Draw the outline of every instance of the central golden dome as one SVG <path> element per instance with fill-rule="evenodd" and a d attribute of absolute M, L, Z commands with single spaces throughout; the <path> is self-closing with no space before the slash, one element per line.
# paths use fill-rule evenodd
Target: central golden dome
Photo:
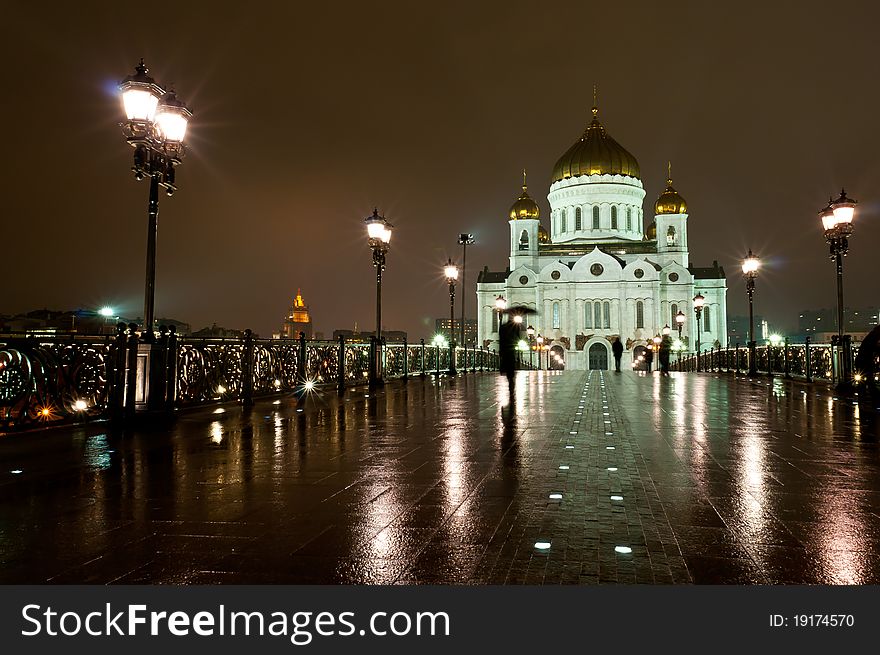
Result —
<path fill-rule="evenodd" d="M 598 109 L 595 105 L 592 109 L 593 118 L 581 137 L 557 162 L 554 168 L 551 183 L 578 176 L 611 174 L 640 178 L 640 170 L 636 158 L 607 134 L 604 127 L 597 119 Z"/>

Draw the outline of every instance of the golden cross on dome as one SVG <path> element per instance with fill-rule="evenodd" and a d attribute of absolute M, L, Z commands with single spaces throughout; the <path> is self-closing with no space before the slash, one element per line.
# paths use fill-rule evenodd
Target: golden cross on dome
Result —
<path fill-rule="evenodd" d="M 670 186 L 672 185 L 671 170 L 671 160 L 668 160 L 667 181 L 667 185 Z"/>
<path fill-rule="evenodd" d="M 527 191 L 527 177 L 526 170 L 524 167 L 522 171 L 523 175 L 523 182 L 522 187 L 523 191 Z"/>
<path fill-rule="evenodd" d="M 596 83 L 594 83 L 593 88 L 593 101 L 592 112 L 595 117 L 598 112 L 598 87 Z"/>

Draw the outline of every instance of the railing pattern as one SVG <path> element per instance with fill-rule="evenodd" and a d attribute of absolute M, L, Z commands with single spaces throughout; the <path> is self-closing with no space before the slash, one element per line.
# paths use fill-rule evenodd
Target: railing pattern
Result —
<path fill-rule="evenodd" d="M 777 346 L 757 346 L 755 350 L 756 371 L 761 374 L 772 375 L 777 374 L 794 378 L 802 378 L 810 381 L 817 380 L 833 381 L 837 365 L 838 354 L 833 346 L 826 344 L 786 344 Z M 722 372 L 748 372 L 750 353 L 748 347 L 737 346 L 732 348 L 719 348 L 702 351 L 699 357 L 699 370 Z M 698 357 L 692 353 L 678 360 L 672 359 L 672 370 L 687 371 L 698 371 Z"/>
<path fill-rule="evenodd" d="M 348 343 L 344 341 L 269 340 L 254 339 L 248 330 L 242 339 L 194 339 L 177 336 L 173 330 L 160 330 L 157 343 L 147 346 L 141 343 L 135 326 L 120 326 L 116 335 L 97 337 L 78 336 L 38 338 L 23 335 L 0 339 L 0 432 L 38 426 L 45 424 L 132 415 L 139 408 L 165 410 L 235 400 L 249 403 L 254 397 L 273 393 L 300 392 L 309 386 L 335 386 L 339 389 L 371 382 L 374 370 L 387 379 L 448 372 L 451 349 L 425 344 Z M 484 348 L 455 348 L 454 355 L 458 370 L 490 370 L 498 368 L 497 353 Z M 148 353 L 151 360 L 149 368 L 144 365 Z M 373 368 L 372 361 L 380 361 L 382 366 Z"/>
<path fill-rule="evenodd" d="M 114 376 L 116 356 L 116 342 L 110 337 L 29 337 L 4 339 L 0 336 L 0 430 L 54 422 L 60 420 L 78 418 L 83 419 L 102 415 L 108 407 L 111 386 L 110 381 Z"/>

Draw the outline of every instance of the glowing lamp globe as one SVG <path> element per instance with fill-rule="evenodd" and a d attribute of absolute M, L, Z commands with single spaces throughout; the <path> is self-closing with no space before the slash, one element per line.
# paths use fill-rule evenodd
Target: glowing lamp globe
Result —
<path fill-rule="evenodd" d="M 757 272 L 760 266 L 760 261 L 749 251 L 747 258 L 743 261 L 742 266 L 742 270 L 745 275 L 750 276 L 754 276 Z"/>
<path fill-rule="evenodd" d="M 853 219 L 855 206 L 857 202 L 847 197 L 844 190 L 842 190 L 840 196 L 830 204 L 832 210 L 837 224 L 847 224 L 851 223 Z"/>
<path fill-rule="evenodd" d="M 155 114 L 155 123 L 164 140 L 173 143 L 183 143 L 189 121 L 193 114 L 183 102 L 179 100 L 174 92 L 170 91 L 162 97 Z"/>
<path fill-rule="evenodd" d="M 444 268 L 444 273 L 447 280 L 451 282 L 457 280 L 458 276 L 458 267 L 449 260 L 447 264 Z"/>
<path fill-rule="evenodd" d="M 135 74 L 127 77 L 118 85 L 122 96 L 123 106 L 126 116 L 129 121 L 145 123 L 153 121 L 160 99 L 165 93 L 164 89 L 151 77 L 147 74 L 148 70 L 142 61 L 135 67 Z"/>
<path fill-rule="evenodd" d="M 693 300 L 695 309 L 696 308 L 700 308 L 704 307 L 705 299 L 703 295 L 698 293 Z"/>
<path fill-rule="evenodd" d="M 686 319 L 686 315 L 681 311 L 680 311 L 675 315 L 675 319 L 679 326 L 683 325 L 685 323 Z"/>

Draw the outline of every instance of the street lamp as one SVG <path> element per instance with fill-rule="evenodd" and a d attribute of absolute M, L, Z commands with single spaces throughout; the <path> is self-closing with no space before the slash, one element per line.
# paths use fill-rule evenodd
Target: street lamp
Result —
<path fill-rule="evenodd" d="M 655 358 L 656 364 L 654 370 L 660 370 L 660 363 L 659 359 L 660 345 L 662 340 L 660 336 L 657 335 L 652 339 L 653 343 L 653 351 L 655 354 Z"/>
<path fill-rule="evenodd" d="M 857 202 L 847 197 L 843 189 L 840 196 L 820 212 L 820 217 L 823 225 L 825 237 L 830 249 L 830 258 L 836 263 L 837 285 L 837 317 L 838 329 L 837 342 L 839 347 L 840 373 L 839 388 L 850 388 L 852 371 L 851 372 L 850 336 L 844 334 L 843 266 L 843 258 L 848 254 L 848 238 L 852 233 L 852 222 Z"/>
<path fill-rule="evenodd" d="M 454 319 L 455 284 L 458 277 L 458 267 L 454 264 L 450 258 L 444 268 L 444 273 L 449 286 L 450 306 L 450 360 L 449 373 L 453 375 L 456 373 L 455 360 Z"/>
<path fill-rule="evenodd" d="M 534 342 L 535 328 L 529 324 L 526 329 L 527 337 L 528 335 L 529 351 L 530 355 L 529 362 L 530 369 L 533 368 L 533 360 Z"/>
<path fill-rule="evenodd" d="M 753 255 L 751 249 L 742 264 L 742 270 L 745 278 L 749 304 L 749 369 L 748 373 L 749 377 L 757 377 L 756 358 L 756 345 L 754 333 L 753 298 L 755 287 L 755 282 L 760 264 L 759 259 Z"/>
<path fill-rule="evenodd" d="M 678 357 L 679 365 L 679 370 L 680 368 L 681 359 L 682 353 L 682 331 L 683 325 L 686 320 L 686 316 L 680 309 L 675 316 L 675 320 L 677 327 L 679 343 Z"/>
<path fill-rule="evenodd" d="M 544 345 L 544 337 L 540 334 L 538 334 L 535 340 L 537 345 L 537 351 L 538 367 L 537 365 L 538 370 L 541 370 L 541 366 L 542 358 L 541 360 L 542 352 Z"/>
<path fill-rule="evenodd" d="M 463 247 L 462 281 L 461 279 L 462 290 L 464 290 L 466 278 L 466 249 L 468 245 L 473 245 L 475 241 L 474 235 L 469 233 L 459 233 L 458 243 Z M 465 315 L 466 293 L 463 291 L 461 298 L 461 319 L 460 332 L 461 344 L 466 346 L 465 337 Z"/>
<path fill-rule="evenodd" d="M 378 209 L 374 208 L 372 215 L 363 220 L 367 227 L 368 244 L 372 251 L 372 258 L 373 264 L 376 269 L 376 345 L 374 353 L 373 371 L 375 382 L 381 383 L 383 375 L 381 367 L 381 294 L 382 276 L 386 263 L 386 255 L 389 249 L 393 226 L 382 216 L 378 215 Z"/>
<path fill-rule="evenodd" d="M 144 312 L 144 341 L 153 342 L 155 338 L 153 332 L 155 291 L 158 202 L 159 186 L 163 186 L 170 197 L 176 190 L 175 177 L 175 167 L 181 163 L 185 154 L 184 137 L 193 112 L 171 91 L 167 91 L 148 75 L 148 70 L 142 59 L 135 69 L 135 74 L 127 77 L 119 83 L 126 120 L 121 125 L 127 141 L 134 149 L 133 171 L 136 180 L 150 177 Z"/>
<path fill-rule="evenodd" d="M 696 352 L 696 368 L 697 372 L 701 372 L 700 353 L 701 313 L 706 299 L 698 292 L 693 299 L 694 309 L 696 316 L 696 336 L 695 340 Z"/>

